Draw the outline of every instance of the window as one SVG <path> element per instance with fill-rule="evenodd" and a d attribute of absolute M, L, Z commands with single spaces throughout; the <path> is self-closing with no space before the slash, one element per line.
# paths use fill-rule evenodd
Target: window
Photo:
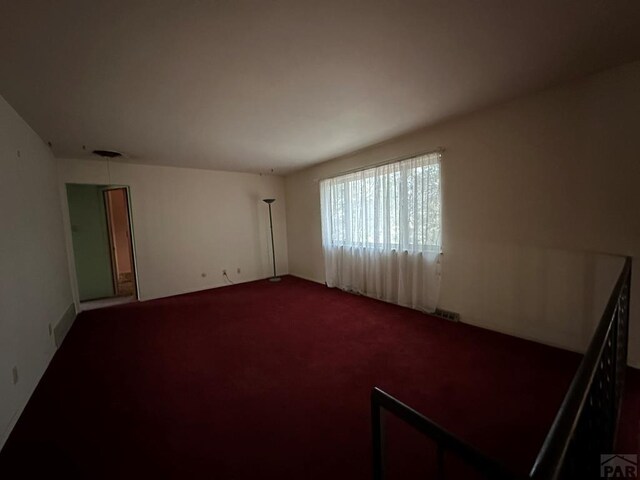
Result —
<path fill-rule="evenodd" d="M 423 251 L 439 251 L 441 243 L 441 204 L 440 153 L 431 153 L 321 181 L 321 195 L 323 244 L 324 248 L 345 247 L 414 252 Z"/>
<path fill-rule="evenodd" d="M 325 280 L 328 287 L 335 287 L 432 313 L 437 305 L 440 288 L 441 202 L 440 153 L 431 153 L 324 180 L 320 184 Z"/>

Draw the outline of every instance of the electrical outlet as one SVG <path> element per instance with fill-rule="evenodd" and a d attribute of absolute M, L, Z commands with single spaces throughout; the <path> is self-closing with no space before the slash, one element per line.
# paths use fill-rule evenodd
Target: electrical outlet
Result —
<path fill-rule="evenodd" d="M 15 385 L 18 383 L 19 379 L 17 366 L 14 366 L 12 370 L 12 377 L 13 385 Z"/>
<path fill-rule="evenodd" d="M 237 274 L 241 274 L 241 270 L 239 266 L 237 269 Z"/>

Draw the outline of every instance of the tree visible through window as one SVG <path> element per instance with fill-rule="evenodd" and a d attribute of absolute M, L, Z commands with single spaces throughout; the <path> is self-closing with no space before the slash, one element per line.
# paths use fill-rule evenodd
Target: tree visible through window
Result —
<path fill-rule="evenodd" d="M 441 165 L 439 153 L 431 153 L 321 181 L 321 195 L 323 242 L 324 248 L 339 247 L 350 247 L 383 250 L 411 251 L 439 251 L 441 244 Z"/>

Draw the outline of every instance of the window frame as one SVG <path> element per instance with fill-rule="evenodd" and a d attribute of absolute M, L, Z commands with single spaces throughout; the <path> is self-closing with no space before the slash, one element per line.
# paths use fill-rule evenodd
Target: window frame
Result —
<path fill-rule="evenodd" d="M 355 248 L 391 252 L 429 252 L 442 253 L 442 230 L 443 222 L 442 207 L 443 191 L 442 178 L 442 151 L 419 154 L 361 169 L 348 172 L 321 180 L 320 185 L 321 218 L 322 222 L 322 244 L 324 248 Z M 437 203 L 438 207 L 437 218 L 437 242 L 430 242 L 422 244 L 413 244 L 413 250 L 401 244 L 400 237 L 401 226 L 394 233 L 399 240 L 396 242 L 353 241 L 345 239 L 341 241 L 335 238 L 335 233 L 331 232 L 333 237 L 329 244 L 325 244 L 325 206 L 323 189 L 325 181 L 330 181 L 334 183 L 327 186 L 331 194 L 335 193 L 335 188 L 344 185 L 343 193 L 346 197 L 349 184 L 360 184 L 355 188 L 364 188 L 368 179 L 379 177 L 395 175 L 402 176 L 402 169 L 385 172 L 377 171 L 382 168 L 414 161 L 419 158 L 432 155 L 438 155 L 435 161 L 429 160 L 417 167 L 423 170 L 437 166 L 437 192 L 438 198 Z M 346 222 L 350 221 L 349 209 L 351 202 L 345 198 Z M 406 214 L 401 207 L 397 210 L 399 218 Z M 351 228 L 344 228 L 345 236 Z M 404 197 L 405 201 L 410 196 L 405 192 Z M 398 201 L 402 202 L 402 198 Z"/>

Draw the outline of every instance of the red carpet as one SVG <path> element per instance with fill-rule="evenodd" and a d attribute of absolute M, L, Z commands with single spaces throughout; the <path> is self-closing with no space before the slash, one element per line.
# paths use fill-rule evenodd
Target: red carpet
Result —
<path fill-rule="evenodd" d="M 0 456 L 0 478 L 32 478 L 41 470 L 44 478 L 66 474 L 67 478 L 284 479 L 370 479 L 369 392 L 378 385 L 518 472 L 528 472 L 580 359 L 578 355 L 466 325 L 447 322 L 411 310 L 352 295 L 292 277 L 285 277 L 280 284 L 261 281 L 170 298 L 82 313 L 56 355 Z M 423 478 L 433 467 L 434 446 L 394 422 L 388 421 L 389 478 Z M 621 433 L 623 454 L 637 451 L 640 392 L 638 375 L 632 373 Z M 452 476 L 468 478 L 456 462 L 448 462 Z"/>

